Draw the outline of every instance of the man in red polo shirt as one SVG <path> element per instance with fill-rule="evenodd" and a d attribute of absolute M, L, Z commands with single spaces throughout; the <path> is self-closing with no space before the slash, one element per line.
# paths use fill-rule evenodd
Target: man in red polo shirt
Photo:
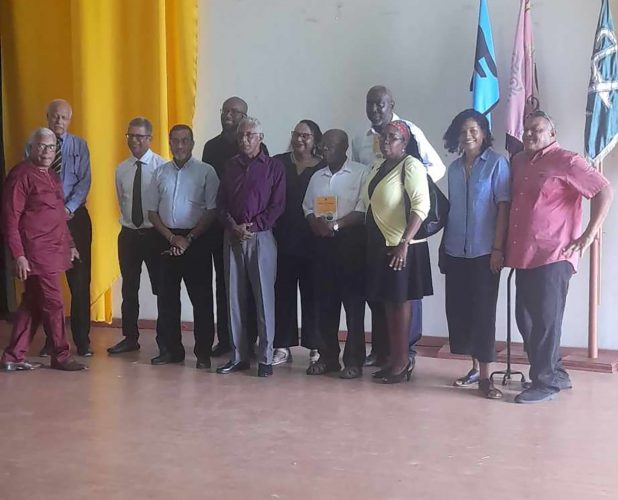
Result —
<path fill-rule="evenodd" d="M 516 403 L 534 403 L 554 399 L 560 390 L 571 388 L 571 382 L 561 363 L 560 352 L 561 327 L 570 277 L 577 269 L 578 259 L 595 238 L 606 216 L 613 197 L 613 191 L 607 179 L 577 154 L 561 148 L 556 141 L 555 127 L 550 117 L 542 111 L 535 111 L 527 117 L 524 127 L 524 150 L 512 158 L 512 198 L 505 261 L 505 266 L 516 268 L 516 319 L 530 363 L 530 376 L 532 385 L 514 398 Z M 592 200 L 590 221 L 582 233 L 582 196 Z"/>

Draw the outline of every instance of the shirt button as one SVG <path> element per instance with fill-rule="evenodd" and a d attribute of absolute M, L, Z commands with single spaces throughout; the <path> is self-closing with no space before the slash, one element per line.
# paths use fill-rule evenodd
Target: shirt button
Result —
<path fill-rule="evenodd" d="M 528 180 L 528 179 L 527 175 L 525 178 L 524 176 L 524 180 Z"/>
<path fill-rule="evenodd" d="M 513 245 L 514 243 L 516 246 L 517 242 L 518 241 L 513 241 Z"/>
<path fill-rule="evenodd" d="M 519 212 L 519 208 L 515 208 L 516 213 L 518 210 Z"/>
<path fill-rule="evenodd" d="M 522 196 L 525 194 L 522 192 L 519 193 L 521 197 Z"/>

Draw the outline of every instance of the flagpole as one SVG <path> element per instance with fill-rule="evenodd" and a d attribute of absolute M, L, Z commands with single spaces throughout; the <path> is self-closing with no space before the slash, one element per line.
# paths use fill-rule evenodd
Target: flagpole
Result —
<path fill-rule="evenodd" d="M 599 292 L 599 251 L 600 247 L 598 238 L 595 238 L 591 246 L 590 261 L 589 292 L 589 307 L 588 330 L 588 357 L 594 359 L 598 359 L 598 314 Z"/>
<path fill-rule="evenodd" d="M 589 307 L 588 330 L 588 358 L 593 359 L 598 359 L 598 312 L 600 301 L 600 276 L 601 230 L 599 230 L 592 243 L 590 249 L 589 293 Z M 595 165 L 600 173 L 603 174 L 603 166 L 602 161 Z"/>

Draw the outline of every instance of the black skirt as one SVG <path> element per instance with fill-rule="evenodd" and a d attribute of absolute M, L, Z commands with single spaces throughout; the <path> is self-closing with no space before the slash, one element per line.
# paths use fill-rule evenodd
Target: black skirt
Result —
<path fill-rule="evenodd" d="M 382 234 L 375 222 L 370 207 L 366 219 L 366 226 L 368 235 L 366 277 L 367 281 L 367 299 L 372 301 L 397 303 L 419 299 L 433 294 L 429 249 L 426 241 L 409 245 L 405 267 L 398 272 L 389 267 L 392 256 L 387 253 L 393 251 L 395 247 L 388 247 Z"/>

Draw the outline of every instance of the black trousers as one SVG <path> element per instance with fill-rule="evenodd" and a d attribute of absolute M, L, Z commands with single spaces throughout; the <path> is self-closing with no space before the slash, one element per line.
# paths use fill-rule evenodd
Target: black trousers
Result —
<path fill-rule="evenodd" d="M 559 391 L 559 380 L 568 380 L 568 375 L 562 366 L 560 352 L 561 328 L 570 279 L 574 271 L 572 265 L 566 261 L 561 261 L 531 269 L 517 269 L 516 274 L 516 321 L 523 340 L 530 364 L 530 378 L 534 385 Z"/>
<path fill-rule="evenodd" d="M 287 348 L 299 345 L 298 331 L 297 292 L 297 286 L 300 290 L 301 304 L 301 345 L 309 349 L 317 349 L 319 345 L 318 320 L 318 306 L 315 295 L 315 271 L 316 267 L 314 258 L 278 253 L 277 258 L 277 276 L 275 286 L 275 331 L 274 348 Z"/>
<path fill-rule="evenodd" d="M 204 236 L 207 241 L 207 245 L 209 260 L 208 266 L 211 258 L 214 266 L 215 274 L 215 280 L 217 319 L 216 327 L 218 343 L 226 349 L 230 349 L 231 332 L 229 328 L 227 306 L 227 298 L 225 284 L 224 259 L 223 252 L 223 239 L 224 231 L 216 220 Z M 249 342 L 250 346 L 255 345 L 258 336 L 257 329 L 257 312 L 254 298 L 252 293 L 249 293 L 248 298 L 247 321 L 247 329 Z"/>
<path fill-rule="evenodd" d="M 320 334 L 320 358 L 328 363 L 336 363 L 339 359 L 340 349 L 338 339 L 339 324 L 342 304 L 345 311 L 347 328 L 348 333 L 343 356 L 344 365 L 348 367 L 362 367 L 365 357 L 364 334 L 365 292 L 365 257 L 366 237 L 364 227 L 355 227 L 338 231 L 332 238 L 318 238 L 317 245 L 316 294 L 318 299 L 319 317 L 318 321 Z"/>
<path fill-rule="evenodd" d="M 138 323 L 139 313 L 139 291 L 142 267 L 145 262 L 153 294 L 158 295 L 161 267 L 161 252 L 167 248 L 162 245 L 163 240 L 154 228 L 146 229 L 134 229 L 122 227 L 118 239 L 118 254 L 120 269 L 122 277 L 122 304 L 121 308 L 122 320 L 122 334 L 129 339 L 137 341 L 139 337 Z M 157 342 L 161 348 L 161 341 L 157 334 Z"/>
<path fill-rule="evenodd" d="M 486 255 L 475 258 L 459 258 L 446 255 L 446 313 L 448 325 L 450 349 L 452 353 L 472 356 L 480 362 L 487 363 L 495 361 L 495 332 L 496 310 L 500 275 L 492 273 L 489 266 L 490 256 Z"/>
<path fill-rule="evenodd" d="M 185 253 L 180 256 L 163 255 L 161 262 L 161 269 L 158 300 L 158 321 L 157 328 L 162 344 L 167 352 L 175 356 L 185 355 L 181 337 L 181 281 L 184 281 L 193 308 L 195 344 L 194 353 L 198 359 L 205 359 L 210 357 L 214 336 L 214 325 L 212 279 L 212 267 L 204 264 L 204 256 L 208 251 L 207 239 L 203 235 L 193 241 Z M 175 234 L 187 235 L 190 230 L 170 229 Z M 167 246 L 164 238 L 160 236 L 161 244 Z"/>
<path fill-rule="evenodd" d="M 68 227 L 80 256 L 79 260 L 73 262 L 73 267 L 65 272 L 71 295 L 71 306 L 70 321 L 73 340 L 78 350 L 87 350 L 90 344 L 89 334 L 90 330 L 90 304 L 91 262 L 92 228 L 91 220 L 85 205 L 75 211 L 72 218 L 68 222 Z"/>

